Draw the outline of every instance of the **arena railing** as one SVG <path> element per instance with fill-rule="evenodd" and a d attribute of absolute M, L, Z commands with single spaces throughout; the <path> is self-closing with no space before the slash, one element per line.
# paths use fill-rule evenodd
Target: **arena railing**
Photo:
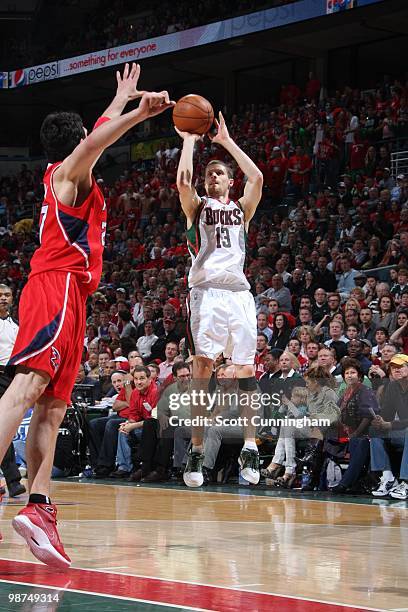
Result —
<path fill-rule="evenodd" d="M 408 174 L 408 150 L 397 151 L 391 154 L 391 172 L 393 177 L 396 178 L 400 174 L 404 174 L 404 175 Z"/>

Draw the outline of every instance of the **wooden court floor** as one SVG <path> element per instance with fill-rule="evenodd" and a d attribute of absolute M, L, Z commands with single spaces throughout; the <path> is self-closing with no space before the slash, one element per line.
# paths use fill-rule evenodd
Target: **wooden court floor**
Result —
<path fill-rule="evenodd" d="M 26 500 L 6 500 L 0 509 L 0 529 L 4 537 L 0 547 L 0 610 L 75 611 L 163 610 L 278 611 L 312 612 L 350 610 L 377 610 L 408 611 L 408 503 L 369 499 L 334 499 L 313 495 L 305 497 L 255 488 L 190 490 L 178 486 L 120 485 L 72 481 L 53 482 L 53 499 L 59 506 L 59 530 L 66 549 L 73 560 L 73 568 L 67 572 L 56 572 L 36 562 L 9 524 L 10 520 Z"/>

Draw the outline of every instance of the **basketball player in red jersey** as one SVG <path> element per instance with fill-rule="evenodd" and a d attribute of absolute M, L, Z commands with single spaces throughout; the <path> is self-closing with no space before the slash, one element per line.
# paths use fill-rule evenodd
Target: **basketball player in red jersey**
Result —
<path fill-rule="evenodd" d="M 65 112 L 48 114 L 41 127 L 41 141 L 50 162 L 44 176 L 45 193 L 40 222 L 40 244 L 31 261 L 31 273 L 20 300 L 20 328 L 9 364 L 16 367 L 15 377 L 0 401 L 0 462 L 3 457 L 24 414 L 29 407 L 35 405 L 27 439 L 27 458 L 30 499 L 28 505 L 13 519 L 13 527 L 26 541 L 31 551 L 40 561 L 58 568 L 68 568 L 71 562 L 61 543 L 56 526 L 56 508 L 49 499 L 50 479 L 58 430 L 65 413 L 82 356 L 85 325 L 85 303 L 88 295 L 95 291 L 100 281 L 107 213 L 103 196 L 92 174 L 92 170 L 103 151 L 135 125 L 173 106 L 167 92 L 139 92 L 136 88 L 141 69 L 134 63 L 131 68 L 126 64 L 123 75 L 117 74 L 118 87 L 115 97 L 88 137 L 79 115 Z M 139 108 L 121 115 L 128 101 L 140 98 Z"/>

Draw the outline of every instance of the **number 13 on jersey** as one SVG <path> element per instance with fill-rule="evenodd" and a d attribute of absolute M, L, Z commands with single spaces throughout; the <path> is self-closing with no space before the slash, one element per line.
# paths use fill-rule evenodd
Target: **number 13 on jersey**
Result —
<path fill-rule="evenodd" d="M 231 247 L 231 242 L 229 230 L 227 227 L 216 226 L 215 231 L 216 229 L 216 244 L 217 248 L 222 248 L 220 247 L 229 248 Z"/>

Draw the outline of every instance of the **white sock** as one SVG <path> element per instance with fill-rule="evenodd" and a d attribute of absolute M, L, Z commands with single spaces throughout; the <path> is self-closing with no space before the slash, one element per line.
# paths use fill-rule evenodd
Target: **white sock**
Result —
<path fill-rule="evenodd" d="M 251 440 L 245 440 L 243 448 L 245 449 L 259 451 L 255 442 Z"/>
<path fill-rule="evenodd" d="M 394 480 L 394 476 L 392 472 L 393 471 L 388 470 L 384 470 L 383 473 L 383 479 L 387 481 L 392 481 Z"/>
<path fill-rule="evenodd" d="M 192 451 L 193 453 L 197 453 L 202 454 L 203 452 L 203 446 L 201 445 L 192 445 Z"/>

